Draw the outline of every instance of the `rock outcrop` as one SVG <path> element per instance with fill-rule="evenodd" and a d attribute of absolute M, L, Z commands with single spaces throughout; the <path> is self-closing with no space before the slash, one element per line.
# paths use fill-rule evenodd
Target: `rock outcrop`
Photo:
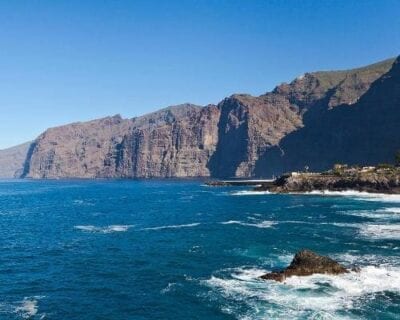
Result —
<path fill-rule="evenodd" d="M 321 256 L 309 250 L 301 250 L 295 254 L 295 256 L 291 263 L 288 267 L 281 271 L 268 273 L 260 277 L 265 280 L 274 280 L 279 282 L 283 282 L 287 278 L 293 276 L 307 276 L 315 274 L 327 274 L 336 275 L 350 272 L 348 270 L 337 262 L 329 258 L 330 257 Z"/>
<path fill-rule="evenodd" d="M 255 97 L 249 95 L 237 94 L 225 99 L 218 104 L 201 107 L 189 104 L 171 107 L 141 117 L 126 119 L 116 116 L 83 123 L 77 123 L 49 129 L 36 139 L 27 153 L 22 176 L 33 178 L 67 178 L 72 177 L 89 178 L 196 177 L 210 176 L 215 177 L 270 177 L 284 172 L 302 169 L 307 165 L 313 170 L 324 170 L 339 162 L 374 164 L 381 162 L 391 162 L 395 151 L 400 148 L 400 136 L 397 127 L 400 122 L 400 70 L 399 59 L 390 59 L 364 68 L 341 71 L 307 73 L 288 84 L 281 84 L 271 92 Z"/>
<path fill-rule="evenodd" d="M 353 190 L 363 192 L 394 194 L 400 194 L 400 167 L 387 166 L 382 168 L 369 167 L 365 168 L 348 167 L 344 169 L 333 169 L 325 172 L 319 173 L 296 172 L 289 174 L 284 174 L 273 182 L 263 183 L 254 190 L 261 191 L 268 191 L 280 193 L 301 193 L 315 191 L 342 191 Z"/>

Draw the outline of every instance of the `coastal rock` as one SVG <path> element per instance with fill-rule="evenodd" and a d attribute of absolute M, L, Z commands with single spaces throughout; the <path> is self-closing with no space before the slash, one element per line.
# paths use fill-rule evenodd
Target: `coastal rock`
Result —
<path fill-rule="evenodd" d="M 300 193 L 316 191 L 337 191 L 337 192 L 350 190 L 362 192 L 379 193 L 389 193 L 396 194 L 400 193 L 400 168 L 392 166 L 382 168 L 378 167 L 369 167 L 363 168 L 351 167 L 341 170 L 337 170 L 333 169 L 325 172 L 319 173 L 296 172 L 283 175 L 271 183 L 264 184 L 254 189 L 260 191 L 268 191 L 280 193 Z"/>
<path fill-rule="evenodd" d="M 347 269 L 335 261 L 329 258 L 330 257 L 321 256 L 312 251 L 308 250 L 301 250 L 295 254 L 295 256 L 290 265 L 285 269 L 281 271 L 268 273 L 260 277 L 265 280 L 274 280 L 280 282 L 284 281 L 287 277 L 296 276 L 308 276 L 314 274 L 327 274 L 336 275 L 350 272 Z"/>

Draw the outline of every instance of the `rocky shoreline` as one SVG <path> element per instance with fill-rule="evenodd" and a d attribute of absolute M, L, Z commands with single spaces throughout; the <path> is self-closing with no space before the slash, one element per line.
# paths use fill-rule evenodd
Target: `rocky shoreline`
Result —
<path fill-rule="evenodd" d="M 289 174 L 285 174 L 278 178 L 272 183 L 262 184 L 254 189 L 254 191 L 268 191 L 278 193 L 299 193 L 317 191 L 343 191 L 352 190 L 362 192 L 393 194 L 400 194 L 400 168 L 388 165 L 384 166 L 372 167 L 357 167 L 337 166 L 331 170 L 319 173 L 299 172 L 294 172 Z"/>

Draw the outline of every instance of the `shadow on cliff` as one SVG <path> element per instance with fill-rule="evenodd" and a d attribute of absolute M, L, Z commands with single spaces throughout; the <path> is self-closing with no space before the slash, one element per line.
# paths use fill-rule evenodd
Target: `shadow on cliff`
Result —
<path fill-rule="evenodd" d="M 220 104 L 221 113 L 218 125 L 218 141 L 215 152 L 211 156 L 207 166 L 212 177 L 225 178 L 235 177 L 238 166 L 247 159 L 248 133 L 248 113 L 244 106 L 242 106 L 235 98 L 227 98 Z"/>
<path fill-rule="evenodd" d="M 25 160 L 23 166 L 22 172 L 19 177 L 20 178 L 25 178 L 29 175 L 30 169 L 31 159 L 34 152 L 35 148 L 37 144 L 36 142 L 32 142 L 30 146 L 29 147 Z"/>
<path fill-rule="evenodd" d="M 399 130 L 400 118 L 400 58 L 397 58 L 391 69 L 372 84 L 367 92 L 355 103 L 351 105 L 344 104 L 330 109 L 326 108 L 332 92 L 328 92 L 327 97 L 320 101 L 306 112 L 303 119 L 304 127 L 290 134 L 281 140 L 280 145 L 267 150 L 260 158 L 256 164 L 255 175 L 267 177 L 281 174 L 285 172 L 303 170 L 306 165 L 312 170 L 326 170 L 336 163 L 358 164 L 362 165 L 384 163 L 392 163 L 396 150 L 400 148 L 400 134 Z"/>

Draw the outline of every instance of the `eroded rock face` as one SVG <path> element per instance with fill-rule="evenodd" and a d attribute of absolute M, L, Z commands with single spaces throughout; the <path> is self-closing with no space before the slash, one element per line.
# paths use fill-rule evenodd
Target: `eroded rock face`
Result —
<path fill-rule="evenodd" d="M 336 275 L 350 272 L 347 269 L 335 261 L 329 258 L 330 257 L 321 256 L 312 251 L 308 250 L 303 250 L 296 253 L 294 258 L 289 266 L 285 269 L 281 271 L 277 272 L 272 272 L 261 276 L 262 279 L 269 280 L 273 280 L 277 281 L 282 282 L 287 278 L 293 276 L 308 276 L 314 274 L 327 274 Z"/>

